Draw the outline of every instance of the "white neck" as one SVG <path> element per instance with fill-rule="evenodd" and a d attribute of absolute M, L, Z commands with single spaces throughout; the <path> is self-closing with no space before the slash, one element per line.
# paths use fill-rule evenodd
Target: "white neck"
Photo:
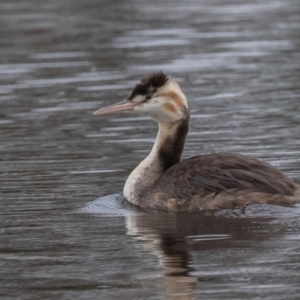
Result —
<path fill-rule="evenodd" d="M 150 153 L 132 172 L 126 182 L 123 191 L 124 196 L 129 202 L 143 206 L 142 200 L 144 200 L 143 193 L 154 187 L 155 183 L 168 168 L 180 161 L 189 125 L 189 117 L 187 119 L 172 123 L 159 123 L 159 128 L 156 140 Z"/>

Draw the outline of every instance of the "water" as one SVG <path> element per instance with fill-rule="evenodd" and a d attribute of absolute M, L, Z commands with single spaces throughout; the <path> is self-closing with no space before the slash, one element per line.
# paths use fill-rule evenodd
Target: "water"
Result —
<path fill-rule="evenodd" d="M 255 206 L 242 210 L 197 214 L 176 214 L 138 210 L 126 203 L 118 196 L 129 173 L 149 152 L 156 134 L 156 125 L 143 116 L 135 117 L 131 114 L 100 117 L 93 116 L 92 112 L 103 106 L 123 100 L 142 75 L 154 70 L 162 70 L 169 73 L 179 81 L 189 100 L 192 114 L 192 125 L 187 141 L 184 157 L 222 151 L 248 154 L 266 160 L 300 182 L 300 111 L 299 66 L 300 8 L 297 0 L 239 1 L 156 1 L 149 3 L 131 0 L 116 4 L 112 1 L 80 0 L 48 1 L 26 0 L 20 1 L 2 0 L 0 4 L 1 19 L 0 40 L 0 193 L 1 198 L 0 273 L 0 295 L 2 299 L 270 299 L 299 299 L 300 283 L 300 207 L 286 208 Z"/>

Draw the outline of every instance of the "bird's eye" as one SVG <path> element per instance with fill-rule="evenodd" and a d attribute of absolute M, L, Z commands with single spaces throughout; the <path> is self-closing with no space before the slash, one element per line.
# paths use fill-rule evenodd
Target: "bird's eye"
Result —
<path fill-rule="evenodd" d="M 147 96 L 146 94 L 145 100 L 150 100 L 151 99 L 151 95 L 149 93 Z"/>

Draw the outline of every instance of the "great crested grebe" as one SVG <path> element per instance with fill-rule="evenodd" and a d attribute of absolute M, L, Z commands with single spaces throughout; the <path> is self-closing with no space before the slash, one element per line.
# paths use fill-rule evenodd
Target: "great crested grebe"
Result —
<path fill-rule="evenodd" d="M 233 153 L 221 153 L 197 156 L 182 160 L 181 157 L 189 128 L 190 116 L 187 99 L 176 81 L 162 72 L 156 72 L 144 78 L 135 86 L 126 100 L 120 103 L 97 110 L 94 114 L 99 115 L 110 114 L 125 111 L 133 111 L 148 114 L 159 126 L 157 137 L 151 152 L 132 172 L 126 181 L 123 192 L 124 197 L 131 203 L 143 207 L 173 211 L 212 210 L 231 208 L 253 204 L 292 205 L 300 201 L 300 186 L 278 169 L 258 159 Z"/>

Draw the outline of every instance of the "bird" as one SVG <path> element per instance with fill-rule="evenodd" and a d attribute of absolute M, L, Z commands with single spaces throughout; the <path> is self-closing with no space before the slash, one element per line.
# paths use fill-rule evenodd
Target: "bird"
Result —
<path fill-rule="evenodd" d="M 155 210 L 164 210 L 173 212 L 194 211 L 212 211 L 226 209 L 234 209 L 254 204 L 264 204 L 284 206 L 292 206 L 300 201 L 300 185 L 277 168 L 263 161 L 253 157 L 232 153 L 219 153 L 200 155 L 185 159 L 181 159 L 190 125 L 190 112 L 187 99 L 181 88 L 174 78 L 161 71 L 149 74 L 142 78 L 140 82 L 136 84 L 125 101 L 102 108 L 94 112 L 95 115 L 103 115 L 129 111 L 136 113 L 143 113 L 151 117 L 158 125 L 158 133 L 152 149 L 149 154 L 131 173 L 127 179 L 123 191 L 123 196 L 129 202 L 140 207 Z"/>

